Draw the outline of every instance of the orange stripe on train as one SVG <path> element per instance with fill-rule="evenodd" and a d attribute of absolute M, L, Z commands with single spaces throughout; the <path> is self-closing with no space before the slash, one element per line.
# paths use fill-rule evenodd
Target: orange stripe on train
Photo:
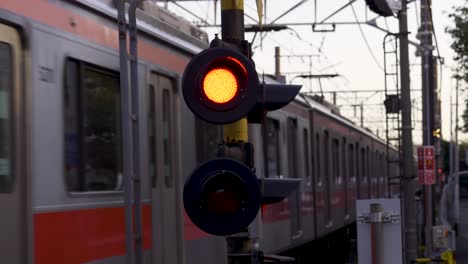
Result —
<path fill-rule="evenodd" d="M 124 207 L 115 207 L 113 208 L 98 208 L 68 211 L 38 213 L 34 214 L 34 228 L 35 262 L 39 264 L 50 264 L 61 263 L 74 264 L 117 256 L 125 256 L 125 214 Z M 142 213 L 143 243 L 143 249 L 150 250 L 152 245 L 151 230 L 151 205 L 144 203 Z M 195 240 L 210 236 L 202 231 L 195 226 L 184 212 L 184 240 Z"/>
<path fill-rule="evenodd" d="M 90 41 L 113 49 L 118 51 L 118 32 L 112 28 L 103 25 L 97 21 L 75 13 L 70 10 L 62 8 L 56 5 L 51 3 L 47 0 L 14 0 L 12 1 L 0 1 L 0 7 L 10 11 L 47 25 L 82 37 Z M 165 49 L 159 48 L 141 39 L 138 43 L 138 49 L 139 57 L 150 62 L 161 65 L 170 70 L 182 73 L 188 61 L 183 57 L 169 51 Z M 74 20 L 75 26 L 72 26 L 71 20 Z"/>
<path fill-rule="evenodd" d="M 39 264 L 50 264 L 61 263 L 74 264 L 116 256 L 125 256 L 125 216 L 124 207 L 117 207 L 113 208 L 100 208 L 70 211 L 39 213 L 34 214 L 35 246 L 35 262 Z M 151 210 L 150 205 L 144 205 L 142 210 L 143 244 L 144 249 L 151 249 Z"/>

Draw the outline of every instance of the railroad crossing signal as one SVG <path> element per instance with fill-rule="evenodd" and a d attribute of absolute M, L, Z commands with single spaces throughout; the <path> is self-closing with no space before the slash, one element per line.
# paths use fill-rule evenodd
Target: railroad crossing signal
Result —
<path fill-rule="evenodd" d="M 300 183 L 295 179 L 268 179 L 259 180 L 254 172 L 253 163 L 253 148 L 251 143 L 239 141 L 225 142 L 219 146 L 217 158 L 207 161 L 196 168 L 188 178 L 184 186 L 183 196 L 184 206 L 189 217 L 196 226 L 207 233 L 220 236 L 229 235 L 243 231 L 256 217 L 262 204 L 276 203 L 288 196 Z M 266 112 L 281 108 L 293 100 L 302 86 L 296 85 L 272 84 L 261 84 L 253 62 L 247 54 L 251 52 L 239 52 L 241 48 L 235 47 L 216 38 L 212 43 L 212 47 L 208 48 L 197 55 L 189 62 L 184 72 L 182 80 L 182 89 L 184 100 L 194 115 L 207 122 L 215 124 L 229 124 L 246 117 L 250 123 L 261 123 Z"/>

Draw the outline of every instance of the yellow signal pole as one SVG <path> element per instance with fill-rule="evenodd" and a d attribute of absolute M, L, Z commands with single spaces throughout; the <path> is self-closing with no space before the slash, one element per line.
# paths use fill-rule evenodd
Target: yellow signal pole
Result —
<path fill-rule="evenodd" d="M 222 40 L 234 44 L 240 44 L 244 39 L 244 0 L 221 0 L 221 10 Z M 242 118 L 241 120 L 223 126 L 224 140 L 228 143 L 234 141 L 241 141 L 248 142 L 248 123 L 246 118 Z"/>

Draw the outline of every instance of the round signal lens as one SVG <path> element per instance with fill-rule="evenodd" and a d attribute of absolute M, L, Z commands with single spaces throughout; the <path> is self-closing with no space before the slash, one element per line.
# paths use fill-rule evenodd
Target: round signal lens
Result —
<path fill-rule="evenodd" d="M 205 184 L 202 192 L 203 202 L 206 209 L 212 213 L 223 215 L 233 214 L 240 211 L 243 207 L 242 203 L 245 199 L 245 189 L 243 184 L 239 177 L 228 171 L 217 171 Z"/>
<path fill-rule="evenodd" d="M 238 82 L 234 74 L 230 70 L 223 68 L 216 68 L 209 71 L 204 78 L 203 83 L 203 90 L 207 98 L 215 103 L 222 104 L 230 102 L 235 96 L 238 90 Z"/>

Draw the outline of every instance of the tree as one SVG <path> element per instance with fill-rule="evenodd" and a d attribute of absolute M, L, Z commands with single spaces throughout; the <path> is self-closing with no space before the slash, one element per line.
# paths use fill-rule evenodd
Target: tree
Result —
<path fill-rule="evenodd" d="M 458 65 L 459 77 L 463 79 L 466 82 L 468 82 L 468 0 L 465 0 L 466 4 L 464 6 L 456 7 L 454 8 L 453 12 L 448 15 L 454 21 L 454 27 L 450 27 L 446 28 L 446 32 L 452 36 L 453 40 L 451 47 L 454 51 L 456 55 L 454 58 Z"/>
<path fill-rule="evenodd" d="M 454 8 L 453 12 L 449 14 L 449 17 L 452 18 L 454 25 L 453 27 L 446 28 L 446 32 L 452 36 L 453 40 L 451 47 L 454 51 L 456 55 L 455 55 L 454 59 L 457 64 L 457 72 L 455 77 L 468 83 L 468 0 L 465 0 L 466 4 L 464 6 L 456 7 Z M 463 122 L 462 130 L 465 132 L 468 132 L 468 99 L 465 99 L 466 106 L 464 112 L 462 116 Z"/>

